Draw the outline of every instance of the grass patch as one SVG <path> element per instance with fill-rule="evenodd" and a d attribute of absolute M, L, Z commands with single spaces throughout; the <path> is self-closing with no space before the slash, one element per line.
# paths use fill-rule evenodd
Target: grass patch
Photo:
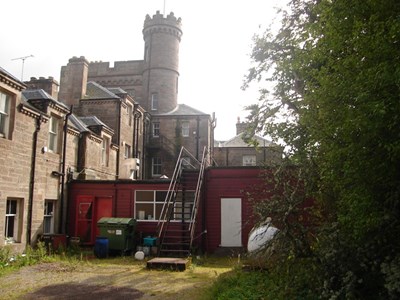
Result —
<path fill-rule="evenodd" d="M 271 299 L 268 295 L 268 290 L 271 290 L 271 283 L 268 279 L 267 273 L 263 271 L 253 271 L 245 272 L 240 269 L 235 269 L 230 272 L 221 275 L 207 291 L 204 296 L 204 299 L 248 299 L 246 300 Z"/>
<path fill-rule="evenodd" d="M 0 247 L 0 276 L 3 276 L 21 268 L 21 267 L 34 265 L 40 263 L 60 262 L 64 262 L 70 265 L 80 263 L 85 260 L 87 260 L 87 256 L 83 253 L 79 253 L 74 250 L 71 253 L 71 249 L 61 249 L 57 251 L 49 253 L 49 248 L 48 250 L 43 242 L 39 242 L 35 248 L 28 247 L 23 253 L 14 253 L 9 246 Z"/>

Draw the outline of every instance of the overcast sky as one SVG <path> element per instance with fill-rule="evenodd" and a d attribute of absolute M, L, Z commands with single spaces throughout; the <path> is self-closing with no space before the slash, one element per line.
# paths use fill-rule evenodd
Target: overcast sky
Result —
<path fill-rule="evenodd" d="M 59 82 L 60 70 L 72 56 L 84 56 L 90 61 L 99 61 L 108 62 L 143 59 L 144 42 L 142 36 L 143 23 L 146 15 L 152 16 L 157 10 L 164 13 L 164 0 L 70 0 L 66 1 L 44 0 L 14 0 L 1 3 L 2 21 L 0 55 L 0 66 L 18 78 L 22 76 L 22 60 L 18 58 L 34 55 L 24 60 L 23 80 L 28 80 L 32 77 L 53 77 Z M 253 35 L 262 32 L 276 17 L 275 7 L 282 5 L 283 0 L 165 0 L 165 13 L 174 12 L 176 17 L 181 17 L 183 34 L 180 46 L 180 86 L 178 102 L 186 104 L 208 114 L 215 112 L 217 119 L 217 126 L 214 137 L 218 140 L 227 140 L 235 135 L 235 125 L 239 115 L 243 121 L 246 114 L 243 107 L 257 102 L 256 88 L 251 91 L 244 92 L 240 89 L 244 76 L 250 65 L 250 55 Z"/>

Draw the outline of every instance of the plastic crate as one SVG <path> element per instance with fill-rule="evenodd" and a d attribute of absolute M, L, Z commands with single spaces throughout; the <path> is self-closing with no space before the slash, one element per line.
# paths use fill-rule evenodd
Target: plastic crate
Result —
<path fill-rule="evenodd" d="M 156 245 L 157 238 L 155 237 L 145 237 L 143 242 L 144 246 L 148 246 L 151 247 Z"/>

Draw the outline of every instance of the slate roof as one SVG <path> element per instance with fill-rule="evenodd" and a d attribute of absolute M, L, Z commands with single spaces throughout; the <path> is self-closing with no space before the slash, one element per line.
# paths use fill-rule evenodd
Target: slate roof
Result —
<path fill-rule="evenodd" d="M 26 86 L 21 80 L 17 78 L 13 75 L 4 69 L 0 66 L 0 73 L 2 73 L 6 76 L 10 78 L 15 81 L 24 86 Z"/>
<path fill-rule="evenodd" d="M 84 99 L 118 99 L 120 98 L 108 89 L 102 86 L 95 82 L 91 81 L 87 83 L 86 96 L 85 94 Z"/>
<path fill-rule="evenodd" d="M 108 88 L 109 91 L 116 95 L 121 94 L 129 94 L 126 91 L 119 87 L 115 88 Z"/>
<path fill-rule="evenodd" d="M 226 141 L 219 142 L 214 146 L 219 147 L 253 147 L 253 146 L 246 143 L 243 139 L 243 134 L 245 133 L 241 133 Z M 260 136 L 256 135 L 252 139 L 256 139 L 260 147 L 265 147 L 274 146 L 275 144 L 268 140 Z"/>
<path fill-rule="evenodd" d="M 172 111 L 162 114 L 159 115 L 172 116 L 185 115 L 189 116 L 200 115 L 209 115 L 185 104 L 178 104 Z"/>
<path fill-rule="evenodd" d="M 87 116 L 83 117 L 79 117 L 77 118 L 87 126 L 103 126 L 108 127 L 108 126 L 95 116 Z"/>
<path fill-rule="evenodd" d="M 76 115 L 72 114 L 69 117 L 69 125 L 76 129 L 80 132 L 86 132 L 90 131 L 87 127 Z"/>
<path fill-rule="evenodd" d="M 48 100 L 66 109 L 66 111 L 70 109 L 63 103 L 55 99 L 45 91 L 42 89 L 27 89 L 22 91 L 22 99 L 26 102 L 24 103 L 29 104 L 29 102 L 27 101 L 34 100 Z"/>

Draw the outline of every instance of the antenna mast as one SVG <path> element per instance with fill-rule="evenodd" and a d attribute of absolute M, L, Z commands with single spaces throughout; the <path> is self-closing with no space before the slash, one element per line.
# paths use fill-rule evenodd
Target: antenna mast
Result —
<path fill-rule="evenodd" d="M 22 60 L 22 68 L 21 77 L 21 81 L 23 81 L 24 65 L 24 63 L 27 58 L 34 57 L 32 54 L 27 56 L 11 59 L 14 60 Z"/>
<path fill-rule="evenodd" d="M 163 9 L 163 14 L 165 17 L 165 12 L 166 0 L 164 0 L 163 4 L 164 2 Z"/>

